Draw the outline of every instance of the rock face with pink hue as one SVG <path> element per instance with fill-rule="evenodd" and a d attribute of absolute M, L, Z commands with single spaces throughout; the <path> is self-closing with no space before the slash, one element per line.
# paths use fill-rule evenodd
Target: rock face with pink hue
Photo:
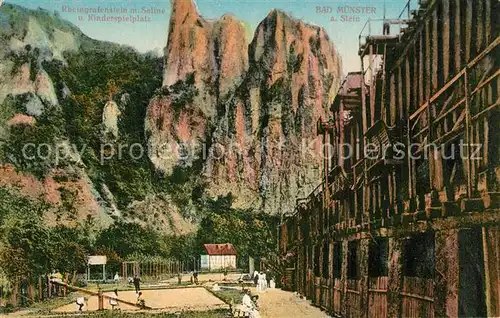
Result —
<path fill-rule="evenodd" d="M 203 175 L 206 193 L 211 197 L 232 194 L 234 207 L 257 207 L 272 214 L 290 211 L 299 197 L 306 196 L 320 180 L 321 141 L 316 134 L 316 121 L 321 117 L 325 118 L 330 104 L 338 88 L 341 77 L 340 59 L 335 48 L 322 28 L 306 24 L 278 10 L 273 10 L 258 26 L 251 44 L 247 47 L 243 25 L 232 16 L 226 15 L 216 22 L 208 22 L 200 16 L 191 0 L 173 1 L 168 43 L 165 52 L 164 95 L 153 98 L 148 109 L 146 121 L 146 131 L 152 151 L 149 156 L 155 167 L 169 174 L 176 165 L 184 163 L 179 157 L 179 144 L 195 145 L 188 154 L 199 154 L 203 149 L 201 142 L 205 141 L 209 145 L 203 158 Z M 175 150 L 159 155 L 156 150 L 162 145 Z M 197 94 L 189 93 L 192 88 Z"/>
<path fill-rule="evenodd" d="M 81 171 L 74 173 L 70 173 L 61 169 L 54 169 L 44 180 L 39 180 L 32 175 L 17 171 L 10 165 L 0 165 L 0 187 L 11 187 L 17 189 L 23 195 L 32 199 L 42 199 L 53 206 L 44 215 L 46 222 L 51 225 L 59 223 L 71 224 L 75 225 L 79 220 L 83 220 L 90 216 L 94 219 L 101 225 L 106 225 L 112 222 L 111 218 L 102 210 L 95 196 L 92 183 L 83 175 Z M 64 204 L 69 205 L 73 208 L 73 215 L 64 215 L 64 219 L 59 219 L 57 211 L 59 207 Z"/>
<path fill-rule="evenodd" d="M 150 148 L 150 158 L 157 168 L 169 174 L 177 164 L 191 164 L 203 148 L 202 144 L 206 142 L 207 124 L 214 121 L 217 115 L 217 106 L 221 99 L 225 98 L 241 81 L 242 76 L 248 67 L 248 45 L 243 24 L 231 15 L 224 15 L 219 21 L 208 21 L 200 16 L 194 3 L 190 0 L 173 0 L 172 11 L 169 28 L 168 41 L 165 51 L 165 68 L 163 84 L 163 93 L 153 98 L 148 109 L 145 126 Z M 185 91 L 192 90 L 192 94 Z"/>
<path fill-rule="evenodd" d="M 249 70 L 243 84 L 239 86 L 234 97 L 226 101 L 223 115 L 219 119 L 205 169 L 205 176 L 209 184 L 209 193 L 213 196 L 231 193 L 235 199 L 234 204 L 239 207 L 258 206 L 267 213 L 276 214 L 292 210 L 296 199 L 306 196 L 319 183 L 322 159 L 321 152 L 321 140 L 316 134 L 316 122 L 321 117 L 327 117 L 328 108 L 338 88 L 341 77 L 340 60 L 335 48 L 322 28 L 306 24 L 278 10 L 273 10 L 259 25 L 249 49 Z M 219 154 L 222 148 L 227 149 L 223 155 Z"/>

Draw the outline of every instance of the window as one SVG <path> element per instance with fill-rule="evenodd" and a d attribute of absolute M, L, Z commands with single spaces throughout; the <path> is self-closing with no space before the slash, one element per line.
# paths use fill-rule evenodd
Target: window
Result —
<path fill-rule="evenodd" d="M 358 258 L 359 242 L 357 241 L 351 241 L 349 242 L 348 243 L 348 262 L 347 273 L 348 279 L 357 280 L 359 279 L 359 256 Z"/>
<path fill-rule="evenodd" d="M 328 267 L 329 261 L 329 243 L 327 242 L 325 242 L 323 246 L 323 263 L 322 270 L 323 278 L 329 279 L 329 265 Z"/>
<path fill-rule="evenodd" d="M 333 268 L 333 272 L 334 278 L 341 278 L 342 260 L 342 246 L 341 242 L 335 242 L 334 245 L 334 251 Z"/>
<path fill-rule="evenodd" d="M 387 276 L 388 274 L 388 268 L 387 264 L 388 258 L 388 238 L 377 238 L 377 239 L 370 241 L 369 248 L 369 263 L 368 272 L 370 277 L 374 277 Z"/>
<path fill-rule="evenodd" d="M 404 275 L 410 277 L 417 277 L 430 279 L 434 277 L 434 254 L 435 250 L 434 245 L 434 232 L 428 232 L 416 235 L 406 240 L 404 244 Z"/>

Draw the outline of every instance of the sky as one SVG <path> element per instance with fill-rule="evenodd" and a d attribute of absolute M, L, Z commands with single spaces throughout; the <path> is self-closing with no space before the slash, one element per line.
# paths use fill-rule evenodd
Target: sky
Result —
<path fill-rule="evenodd" d="M 240 19 L 248 23 L 253 31 L 257 26 L 273 8 L 281 9 L 295 17 L 324 28 L 342 57 L 344 74 L 350 71 L 359 71 L 360 63 L 357 52 L 359 43 L 358 37 L 368 19 L 379 19 L 383 18 L 385 6 L 386 18 L 397 18 L 409 0 L 360 0 L 215 0 L 195 0 L 200 14 L 207 19 L 216 19 L 226 13 L 232 13 Z M 32 9 L 43 8 L 50 11 L 58 11 L 62 17 L 76 25 L 86 34 L 94 39 L 110 41 L 133 46 L 141 52 L 164 48 L 166 44 L 170 12 L 170 0 L 4 0 L 5 3 L 17 4 Z M 143 8 L 157 12 L 149 14 L 139 14 L 148 18 L 148 22 L 103 22 L 89 21 L 87 14 L 68 12 L 67 8 L 75 9 L 80 8 L 126 8 L 130 13 L 130 9 L 135 8 L 140 12 Z M 369 13 L 339 13 L 339 8 L 346 7 L 368 7 Z M 411 0 L 411 6 L 415 9 L 417 0 Z M 351 18 L 355 21 L 346 21 Z"/>

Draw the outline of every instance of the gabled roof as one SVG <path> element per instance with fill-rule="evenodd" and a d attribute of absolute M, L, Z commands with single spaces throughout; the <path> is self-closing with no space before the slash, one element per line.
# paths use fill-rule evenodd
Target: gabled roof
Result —
<path fill-rule="evenodd" d="M 204 244 L 204 246 L 209 256 L 210 255 L 236 255 L 237 253 L 235 249 L 232 244 L 228 243 L 224 243 L 226 244 Z"/>
<path fill-rule="evenodd" d="M 338 110 L 339 105 L 342 99 L 344 101 L 345 107 L 348 105 L 353 105 L 355 108 L 361 106 L 361 86 L 363 82 L 363 76 L 361 72 L 349 72 L 342 83 L 332 104 L 331 109 L 333 111 Z"/>

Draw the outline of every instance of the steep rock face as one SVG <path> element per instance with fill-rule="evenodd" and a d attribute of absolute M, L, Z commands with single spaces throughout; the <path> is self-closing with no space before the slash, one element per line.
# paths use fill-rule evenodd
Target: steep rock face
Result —
<path fill-rule="evenodd" d="M 340 60 L 335 49 L 324 30 L 295 19 L 278 10 L 273 10 L 259 25 L 249 49 L 250 65 L 248 73 L 244 81 L 238 88 L 235 95 L 225 101 L 224 114 L 219 119 L 213 142 L 205 168 L 205 175 L 209 183 L 209 193 L 214 196 L 231 193 L 235 199 L 235 205 L 241 207 L 258 206 L 265 211 L 273 214 L 291 210 L 297 198 L 307 195 L 320 182 L 321 140 L 316 135 L 315 122 L 321 117 L 325 118 L 330 103 L 338 87 L 341 76 Z"/>
<path fill-rule="evenodd" d="M 243 24 L 230 15 L 224 15 L 219 21 L 207 21 L 198 14 L 195 4 L 190 0 L 173 0 L 167 47 L 165 51 L 165 69 L 163 85 L 163 94 L 153 98 L 148 109 L 146 120 L 146 132 L 149 137 L 150 157 L 157 168 L 168 173 L 178 164 L 188 164 L 196 159 L 202 149 L 202 143 L 206 142 L 207 127 L 217 115 L 217 105 L 220 99 L 227 95 L 237 84 L 248 67 L 247 43 Z"/>
<path fill-rule="evenodd" d="M 210 197 L 232 194 L 234 206 L 242 208 L 256 207 L 273 214 L 292 209 L 296 198 L 307 195 L 320 181 L 321 141 L 316 135 L 316 121 L 321 117 L 325 118 L 330 103 L 338 87 L 341 76 L 340 58 L 324 30 L 293 18 L 279 10 L 273 10 L 259 25 L 249 46 L 244 42 L 245 28 L 232 15 L 225 15 L 217 22 L 208 22 L 199 15 L 192 1 L 174 1 L 167 46 L 165 52 L 164 94 L 153 99 L 149 106 L 146 121 L 146 129 L 151 147 L 150 159 L 156 167 L 168 173 L 176 166 L 203 150 L 204 154 L 203 176 L 206 192 Z M 209 147 L 202 150 L 199 141 L 205 141 Z"/>
<path fill-rule="evenodd" d="M 43 68 L 42 63 L 46 61 L 58 60 L 64 63 L 66 62 L 63 56 L 64 52 L 73 52 L 78 50 L 80 43 L 81 32 L 73 26 L 65 22 L 59 23 L 57 28 L 52 27 L 48 28 L 46 24 L 53 22 L 39 17 L 30 16 L 26 11 L 14 5 L 4 6 L 0 15 L 0 36 L 2 44 L 0 51 L 0 77 L 10 80 L 0 81 L 0 104 L 4 101 L 7 95 L 17 95 L 27 93 L 33 93 L 33 102 L 42 107 L 42 103 L 49 106 L 58 104 L 57 94 L 51 79 Z M 40 115 L 44 108 L 37 108 L 33 115 Z"/>

